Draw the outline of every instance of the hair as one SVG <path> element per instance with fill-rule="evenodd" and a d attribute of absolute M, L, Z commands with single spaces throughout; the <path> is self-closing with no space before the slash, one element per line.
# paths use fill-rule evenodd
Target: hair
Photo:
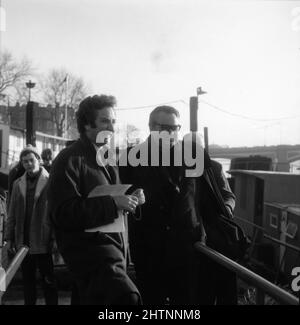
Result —
<path fill-rule="evenodd" d="M 48 159 L 49 155 L 51 160 L 52 158 L 52 150 L 49 148 L 47 148 L 43 150 L 41 154 L 41 157 L 43 160 Z"/>
<path fill-rule="evenodd" d="M 76 113 L 77 125 L 78 132 L 83 135 L 86 131 L 85 126 L 90 124 L 93 128 L 96 127 L 95 123 L 96 115 L 96 111 L 109 107 L 114 107 L 116 104 L 116 99 L 114 96 L 106 95 L 93 95 L 95 96 L 90 96 L 82 100 Z"/>
<path fill-rule="evenodd" d="M 32 150 L 28 149 L 29 150 L 23 150 L 20 155 L 20 162 L 21 162 L 23 157 L 29 154 L 31 154 L 31 153 L 35 155 L 36 159 L 40 160 L 40 157 L 37 153 Z"/>
<path fill-rule="evenodd" d="M 175 107 L 169 106 L 158 106 L 150 113 L 149 120 L 149 127 L 151 128 L 154 124 L 156 122 L 154 122 L 156 115 L 157 115 L 161 112 L 168 114 L 174 114 L 177 118 L 181 118 L 180 117 L 179 111 L 174 108 Z"/>

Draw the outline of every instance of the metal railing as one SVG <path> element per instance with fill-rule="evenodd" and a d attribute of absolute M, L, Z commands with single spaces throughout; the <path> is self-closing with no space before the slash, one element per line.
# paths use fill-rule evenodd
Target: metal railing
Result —
<path fill-rule="evenodd" d="M 269 235 L 269 231 L 265 228 L 247 220 L 237 216 L 234 216 L 234 218 L 246 224 L 251 225 L 254 229 L 254 233 L 252 241 L 252 247 L 250 248 L 250 252 L 251 251 L 249 255 L 251 256 L 254 248 L 255 243 L 256 245 L 256 241 L 258 234 L 259 230 L 260 231 L 263 233 L 263 237 L 281 246 L 283 246 L 300 253 L 300 248 L 296 246 L 279 240 Z"/>
<path fill-rule="evenodd" d="M 300 248 L 296 246 L 282 241 L 271 236 L 270 235 L 267 229 L 254 223 L 240 217 L 236 216 L 234 218 L 246 224 L 251 225 L 254 229 L 254 233 L 251 246 L 250 245 L 249 251 L 248 258 L 251 259 L 254 251 L 257 239 L 259 233 L 262 233 L 263 238 L 264 238 L 278 245 L 294 251 L 298 254 L 297 261 L 299 260 L 300 256 Z M 280 274 L 287 252 L 287 250 L 285 250 L 282 256 L 279 261 L 279 266 L 277 269 L 275 279 L 275 283 L 278 283 Z"/>
<path fill-rule="evenodd" d="M 204 254 L 214 261 L 223 266 L 229 270 L 235 273 L 240 278 L 246 282 L 251 284 L 258 289 L 257 294 L 256 300 L 257 304 L 264 304 L 264 298 L 266 294 L 273 298 L 282 304 L 287 305 L 299 305 L 299 300 L 293 295 L 284 290 L 277 286 L 250 270 L 241 265 L 199 242 L 195 243 L 195 248 L 197 252 Z"/>
<path fill-rule="evenodd" d="M 287 247 L 288 248 L 298 253 L 300 253 L 300 248 L 291 244 L 287 243 L 286 243 L 275 238 L 267 234 L 263 234 L 263 237 L 281 246 Z"/>
<path fill-rule="evenodd" d="M 234 215 L 234 219 L 236 219 L 243 222 L 256 228 L 257 229 L 258 229 L 264 232 L 267 232 L 267 229 L 252 222 L 241 217 Z"/>
<path fill-rule="evenodd" d="M 10 263 L 6 270 L 4 270 L 1 266 L 0 269 L 0 306 L 2 297 L 11 281 L 15 275 L 17 271 L 25 257 L 28 252 L 29 248 L 25 246 L 21 248 L 20 248 Z"/>

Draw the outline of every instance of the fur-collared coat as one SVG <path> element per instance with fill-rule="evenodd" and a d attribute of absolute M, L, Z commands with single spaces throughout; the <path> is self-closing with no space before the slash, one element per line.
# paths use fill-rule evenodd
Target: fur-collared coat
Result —
<path fill-rule="evenodd" d="M 47 212 L 47 194 L 46 187 L 49 176 L 48 172 L 41 166 L 41 172 L 38 179 L 35 191 L 33 211 L 31 219 L 31 223 L 29 236 L 30 240 L 30 247 L 29 254 L 42 254 L 51 252 L 51 246 L 53 239 L 53 227 Z M 5 233 L 5 239 L 13 241 L 17 249 L 23 246 L 24 238 L 24 227 L 26 203 L 26 178 L 27 174 L 25 174 L 16 180 L 13 185 L 12 193 L 9 207 L 7 223 Z"/>

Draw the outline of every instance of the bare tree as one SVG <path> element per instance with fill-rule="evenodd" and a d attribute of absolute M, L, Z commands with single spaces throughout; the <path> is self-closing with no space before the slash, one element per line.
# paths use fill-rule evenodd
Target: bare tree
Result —
<path fill-rule="evenodd" d="M 74 114 L 81 100 L 86 96 L 87 88 L 82 78 L 76 76 L 68 72 L 64 69 L 52 69 L 41 83 L 42 85 L 42 93 L 45 103 L 53 107 L 52 116 L 52 122 L 55 124 L 57 135 L 60 136 L 66 135 L 64 131 L 68 131 L 73 124 L 75 118 Z M 67 119 L 66 116 L 66 110 L 67 112 Z"/>
<path fill-rule="evenodd" d="M 26 86 L 24 82 L 19 82 L 12 88 L 14 88 L 12 96 L 11 96 L 14 101 L 15 102 L 21 104 L 19 105 L 24 105 L 28 102 L 29 98 L 28 88 Z"/>
<path fill-rule="evenodd" d="M 3 51 L 0 55 L 0 94 L 9 89 L 15 86 L 19 82 L 23 81 L 32 74 L 33 70 L 31 62 L 25 58 L 19 61 L 14 58 L 12 54 L 8 51 Z"/>
<path fill-rule="evenodd" d="M 139 143 L 141 139 L 140 136 L 140 129 L 136 127 L 137 126 L 131 124 L 127 124 L 126 127 L 126 135 L 127 143 L 128 147 L 130 145 Z"/>

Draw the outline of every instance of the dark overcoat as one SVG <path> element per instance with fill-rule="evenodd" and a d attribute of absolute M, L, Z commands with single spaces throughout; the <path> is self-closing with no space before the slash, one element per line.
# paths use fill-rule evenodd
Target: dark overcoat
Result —
<path fill-rule="evenodd" d="M 173 289 L 179 291 L 181 286 L 182 299 L 178 303 L 189 304 L 197 303 L 199 268 L 201 262 L 195 253 L 194 242 L 205 240 L 205 233 L 204 224 L 211 223 L 210 216 L 216 216 L 216 204 L 210 190 L 205 171 L 203 176 L 196 178 L 185 177 L 185 171 L 184 167 L 178 167 L 179 181 L 175 184 L 167 167 L 139 166 L 134 167 L 128 166 L 120 168 L 120 175 L 123 183 L 133 184 L 135 188 L 143 188 L 146 202 L 141 208 L 141 211 L 136 214 L 137 220 L 129 218 L 129 239 L 131 256 L 136 268 L 137 278 L 142 294 L 148 295 L 153 290 L 159 291 L 161 287 L 166 286 L 169 291 Z M 206 162 L 211 164 L 222 195 L 229 210 L 233 210 L 235 199 L 222 172 L 222 166 L 216 162 L 210 162 L 209 157 Z"/>
<path fill-rule="evenodd" d="M 233 212 L 235 207 L 235 197 L 224 174 L 222 169 L 222 165 L 218 162 L 210 159 L 206 159 L 206 165 L 202 176 L 196 179 L 197 187 L 197 191 L 199 210 L 203 217 L 204 227 L 206 228 L 212 226 L 215 222 L 215 220 L 222 211 L 220 211 L 215 197 L 213 192 L 211 188 L 211 183 L 210 178 L 207 173 L 207 168 L 211 168 L 218 187 L 229 215 L 233 216 Z"/>
<path fill-rule="evenodd" d="M 176 288 L 174 284 L 190 282 L 182 287 L 183 289 L 181 293 L 182 301 L 177 303 L 186 303 L 191 293 L 189 291 L 193 286 L 191 273 L 195 271 L 194 249 L 193 244 L 204 237 L 201 216 L 197 211 L 196 196 L 196 181 L 192 178 L 185 177 L 183 168 L 179 167 L 170 168 L 162 166 L 150 166 L 150 157 L 148 166 L 130 166 L 120 167 L 120 175 L 123 183 L 133 184 L 133 188 L 143 188 L 146 201 L 137 212 L 135 216 L 128 219 L 129 227 L 129 237 L 131 258 L 135 266 L 138 285 L 145 303 L 164 303 L 158 297 L 166 295 L 161 291 L 169 291 L 171 287 Z M 147 141 L 139 146 L 148 145 Z M 172 174 L 176 175 L 175 179 Z"/>
<path fill-rule="evenodd" d="M 111 196 L 88 198 L 89 193 L 98 185 L 113 184 L 119 184 L 118 169 L 111 166 L 109 174 L 105 168 L 98 165 L 96 159 L 96 149 L 87 138 L 83 137 L 62 151 L 54 161 L 51 170 L 48 189 L 49 206 L 51 215 L 55 228 L 58 247 L 65 261 L 75 278 L 82 279 L 97 278 L 98 283 L 88 284 L 95 287 L 95 290 L 100 290 L 102 295 L 99 299 L 98 304 L 110 304 L 119 297 L 130 292 L 137 292 L 136 287 L 128 277 L 126 273 L 125 257 L 126 245 L 124 238 L 124 233 L 85 232 L 86 229 L 92 228 L 112 223 L 117 216 L 117 208 Z"/>

